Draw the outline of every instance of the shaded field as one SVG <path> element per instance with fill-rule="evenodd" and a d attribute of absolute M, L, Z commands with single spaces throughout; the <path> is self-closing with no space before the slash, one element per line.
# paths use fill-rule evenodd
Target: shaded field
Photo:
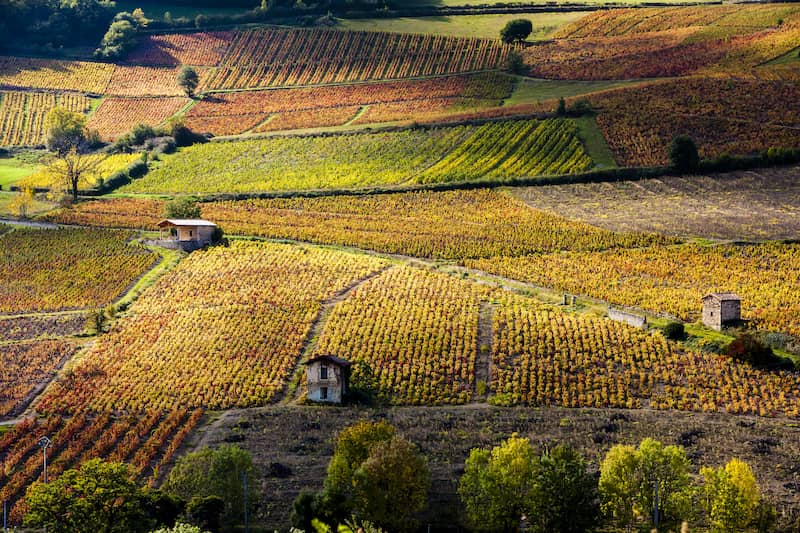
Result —
<path fill-rule="evenodd" d="M 800 99 L 800 84 L 785 81 L 735 80 L 720 78 L 690 78 L 608 91 L 589 96 L 589 100 L 599 112 L 597 120 L 619 164 L 626 166 L 647 166 L 667 163 L 668 145 L 676 135 L 690 135 L 695 141 L 702 157 L 712 158 L 725 154 L 748 154 L 774 147 L 800 147 L 800 109 L 786 104 Z"/>
<path fill-rule="evenodd" d="M 800 167 L 790 167 L 701 176 L 665 177 L 659 179 L 597 184 L 563 185 L 509 189 L 511 193 L 520 198 L 533 207 L 615 231 L 632 231 L 655 232 L 667 235 L 742 240 L 799 239 L 800 232 Z"/>
<path fill-rule="evenodd" d="M 728 5 L 633 9 L 619 9 L 594 12 L 579 20 L 563 27 L 554 35 L 557 39 L 523 50 L 533 75 L 561 79 L 604 80 L 685 75 L 700 72 L 752 73 L 752 69 L 796 48 L 800 32 L 800 10 L 795 6 L 780 4 L 763 5 Z M 777 75 L 761 70 L 758 75 Z M 778 73 L 782 77 L 788 73 Z"/>
<path fill-rule="evenodd" d="M 684 446 L 693 462 L 693 472 L 697 474 L 701 466 L 718 466 L 737 456 L 752 465 L 760 484 L 781 510 L 797 514 L 796 472 L 800 467 L 795 451 L 800 445 L 800 431 L 794 422 L 719 414 L 697 414 L 640 410 L 529 408 L 498 408 L 474 405 L 461 407 L 367 409 L 312 407 L 275 407 L 231 413 L 219 424 L 201 429 L 198 433 L 210 447 L 221 444 L 234 437 L 240 446 L 253 453 L 256 466 L 265 478 L 263 506 L 269 515 L 264 524 L 269 529 L 287 527 L 292 501 L 302 489 L 319 490 L 322 486 L 336 434 L 343 428 L 360 420 L 385 420 L 397 426 L 403 435 L 419 446 L 430 462 L 433 483 L 429 499 L 429 511 L 421 517 L 423 524 L 431 523 L 434 530 L 455 530 L 457 525 L 465 526 L 457 493 L 457 484 L 470 448 L 495 446 L 515 432 L 529 439 L 539 449 L 567 442 L 586 455 L 593 470 L 597 469 L 603 456 L 614 443 L 637 444 L 646 437 Z M 289 467 L 290 475 L 282 479 L 271 475 L 273 462 Z"/>

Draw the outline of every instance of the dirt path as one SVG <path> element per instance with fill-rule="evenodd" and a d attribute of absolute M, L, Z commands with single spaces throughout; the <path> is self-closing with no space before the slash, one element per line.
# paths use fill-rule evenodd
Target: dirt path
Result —
<path fill-rule="evenodd" d="M 304 389 L 301 383 L 292 394 L 291 387 L 294 377 L 300 370 L 303 364 L 314 351 L 333 308 L 339 303 L 343 301 L 357 288 L 367 282 L 379 276 L 388 270 L 395 267 L 395 265 L 388 265 L 363 278 L 358 280 L 344 288 L 322 303 L 320 311 L 314 321 L 301 349 L 301 354 L 289 376 L 290 377 L 281 394 L 277 397 L 276 401 L 284 404 L 293 402 L 301 396 Z"/>
<path fill-rule="evenodd" d="M 56 229 L 59 227 L 57 224 L 27 220 L 23 220 L 11 219 L 0 218 L 0 224 L 3 224 L 13 226 L 17 226 L 30 228 L 49 229 Z"/>

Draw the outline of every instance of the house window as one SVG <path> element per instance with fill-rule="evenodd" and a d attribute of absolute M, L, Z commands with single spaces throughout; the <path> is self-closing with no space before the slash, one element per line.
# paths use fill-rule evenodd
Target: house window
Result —
<path fill-rule="evenodd" d="M 328 367 L 324 366 L 323 365 L 320 369 L 320 379 L 324 380 L 328 379 Z"/>
<path fill-rule="evenodd" d="M 322 387 L 320 390 L 320 398 L 321 400 L 325 400 L 328 399 L 328 388 L 326 387 Z"/>
<path fill-rule="evenodd" d="M 191 237 L 193 236 L 193 232 L 191 229 L 189 232 L 189 236 Z"/>

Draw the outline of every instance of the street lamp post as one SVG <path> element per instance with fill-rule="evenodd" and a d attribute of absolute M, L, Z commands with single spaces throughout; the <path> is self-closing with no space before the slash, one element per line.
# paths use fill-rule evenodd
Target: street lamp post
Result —
<path fill-rule="evenodd" d="M 46 485 L 48 481 L 47 476 L 47 449 L 53 442 L 46 436 L 42 436 L 38 441 L 38 445 L 43 451 L 43 481 Z"/>

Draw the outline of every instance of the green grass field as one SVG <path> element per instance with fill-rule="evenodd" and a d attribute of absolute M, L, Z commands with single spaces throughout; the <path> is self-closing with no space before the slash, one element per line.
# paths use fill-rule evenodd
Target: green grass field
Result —
<path fill-rule="evenodd" d="M 787 65 L 800 63 L 800 47 L 798 47 L 785 54 L 774 59 L 764 64 L 766 65 Z"/>
<path fill-rule="evenodd" d="M 633 81 L 568 81 L 520 78 L 515 85 L 511 96 L 503 102 L 505 106 L 529 103 L 535 103 L 562 97 L 567 98 L 634 84 L 639 82 Z"/>
<path fill-rule="evenodd" d="M 0 160 L 0 188 L 6 189 L 11 185 L 23 178 L 27 177 L 35 172 L 36 166 L 28 165 L 16 159 L 12 158 L 10 159 L 4 159 Z"/>
<path fill-rule="evenodd" d="M 578 136 L 588 154 L 594 162 L 597 168 L 615 168 L 617 165 L 613 155 L 604 137 L 597 124 L 594 116 L 584 116 L 579 118 L 575 119 L 578 129 Z"/>
<path fill-rule="evenodd" d="M 585 16 L 588 12 L 574 12 L 570 13 L 501 14 L 448 16 L 434 17 L 380 19 L 340 19 L 341 27 L 345 29 L 405 33 L 419 33 L 466 37 L 499 38 L 499 32 L 508 21 L 513 19 L 524 18 L 531 20 L 534 28 L 529 40 L 541 40 L 547 38 L 558 29 Z"/>

